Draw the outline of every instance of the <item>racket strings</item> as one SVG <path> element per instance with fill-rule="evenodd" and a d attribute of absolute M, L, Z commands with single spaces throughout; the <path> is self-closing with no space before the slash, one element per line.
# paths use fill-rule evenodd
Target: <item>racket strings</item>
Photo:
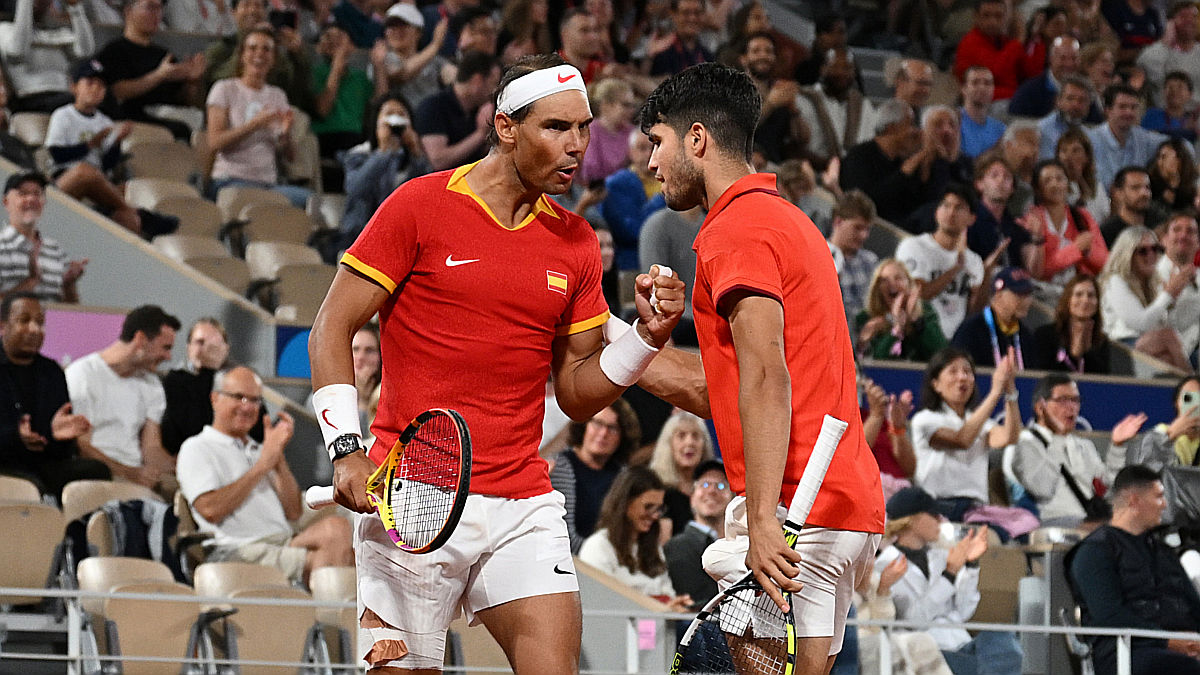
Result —
<path fill-rule="evenodd" d="M 390 472 L 385 499 L 395 525 L 396 533 L 407 548 L 418 548 L 428 545 L 442 531 L 454 506 L 461 470 L 461 441 L 457 425 L 447 415 L 437 415 L 421 425 Z"/>
<path fill-rule="evenodd" d="M 688 646 L 681 649 L 682 659 L 678 673 L 735 673 L 739 675 L 761 674 L 773 675 L 786 673 L 789 659 L 785 616 L 774 604 L 766 594 L 747 589 L 730 595 L 720 602 L 696 629 Z"/>

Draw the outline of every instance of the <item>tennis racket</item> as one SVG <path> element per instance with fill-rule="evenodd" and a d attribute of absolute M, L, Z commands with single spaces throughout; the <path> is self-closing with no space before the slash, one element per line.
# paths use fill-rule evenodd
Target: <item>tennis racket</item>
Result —
<path fill-rule="evenodd" d="M 463 418 L 456 410 L 432 409 L 418 415 L 403 431 L 385 459 L 367 480 L 367 495 L 389 535 L 398 548 L 411 553 L 427 553 L 440 548 L 449 538 L 460 519 L 469 490 L 472 457 L 469 430 Z M 305 500 L 314 509 L 333 505 L 335 489 L 331 486 L 313 486 L 306 491 Z"/>
<path fill-rule="evenodd" d="M 796 656 L 795 623 L 790 592 L 782 591 L 788 612 L 781 611 L 754 576 L 751 572 L 709 601 L 690 624 L 681 640 L 671 666 L 670 674 L 695 673 L 737 673 L 741 675 L 792 675 Z M 788 547 L 794 547 L 847 424 L 826 414 L 821 430 L 790 506 L 783 528 Z"/>

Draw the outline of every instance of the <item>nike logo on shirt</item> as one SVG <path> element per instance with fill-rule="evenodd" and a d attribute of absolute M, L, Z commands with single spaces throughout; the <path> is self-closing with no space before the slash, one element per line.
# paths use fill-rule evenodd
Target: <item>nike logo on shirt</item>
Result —
<path fill-rule="evenodd" d="M 452 255 L 448 255 L 445 261 L 445 265 L 448 267 L 453 267 L 481 261 L 478 259 L 453 260 Z"/>
<path fill-rule="evenodd" d="M 557 563 L 552 570 L 557 574 L 564 575 L 569 575 L 573 574 L 573 572 L 565 570 L 560 569 Z"/>

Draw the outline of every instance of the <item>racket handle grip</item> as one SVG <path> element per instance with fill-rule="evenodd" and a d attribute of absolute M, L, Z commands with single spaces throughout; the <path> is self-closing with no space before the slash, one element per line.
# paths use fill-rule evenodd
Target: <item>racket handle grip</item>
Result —
<path fill-rule="evenodd" d="M 822 426 L 790 506 L 787 521 L 797 526 L 803 526 L 811 509 L 837 447 L 848 425 L 847 423 L 829 415 L 824 415 Z"/>
<path fill-rule="evenodd" d="M 657 264 L 659 268 L 659 274 L 665 276 L 671 277 L 674 274 L 671 268 L 665 265 Z M 658 301 L 654 287 L 652 286 L 650 298 L 650 304 L 656 311 L 658 307 Z"/>
<path fill-rule="evenodd" d="M 319 509 L 334 505 L 334 490 L 333 486 L 312 486 L 305 491 L 305 501 L 308 506 L 313 509 Z"/>

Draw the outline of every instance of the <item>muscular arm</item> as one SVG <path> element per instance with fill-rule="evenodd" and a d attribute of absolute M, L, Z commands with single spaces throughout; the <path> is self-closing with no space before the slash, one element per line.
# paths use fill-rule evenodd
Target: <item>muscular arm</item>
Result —
<path fill-rule="evenodd" d="M 707 386 L 701 360 L 699 354 L 672 347 L 665 347 L 638 381 L 638 385 L 647 391 L 679 408 L 705 419 L 711 418 Z"/>
<path fill-rule="evenodd" d="M 622 394 L 625 388 L 614 384 L 600 369 L 599 358 L 602 347 L 602 330 L 598 327 L 583 332 L 557 338 L 553 344 L 552 368 L 554 376 L 556 398 L 561 409 L 573 420 L 586 421 Z"/>
<path fill-rule="evenodd" d="M 160 468 L 166 472 L 174 472 L 175 466 L 175 458 L 168 454 L 163 445 L 161 427 L 159 423 L 151 421 L 145 421 L 140 433 L 141 449 L 144 466 Z"/>

